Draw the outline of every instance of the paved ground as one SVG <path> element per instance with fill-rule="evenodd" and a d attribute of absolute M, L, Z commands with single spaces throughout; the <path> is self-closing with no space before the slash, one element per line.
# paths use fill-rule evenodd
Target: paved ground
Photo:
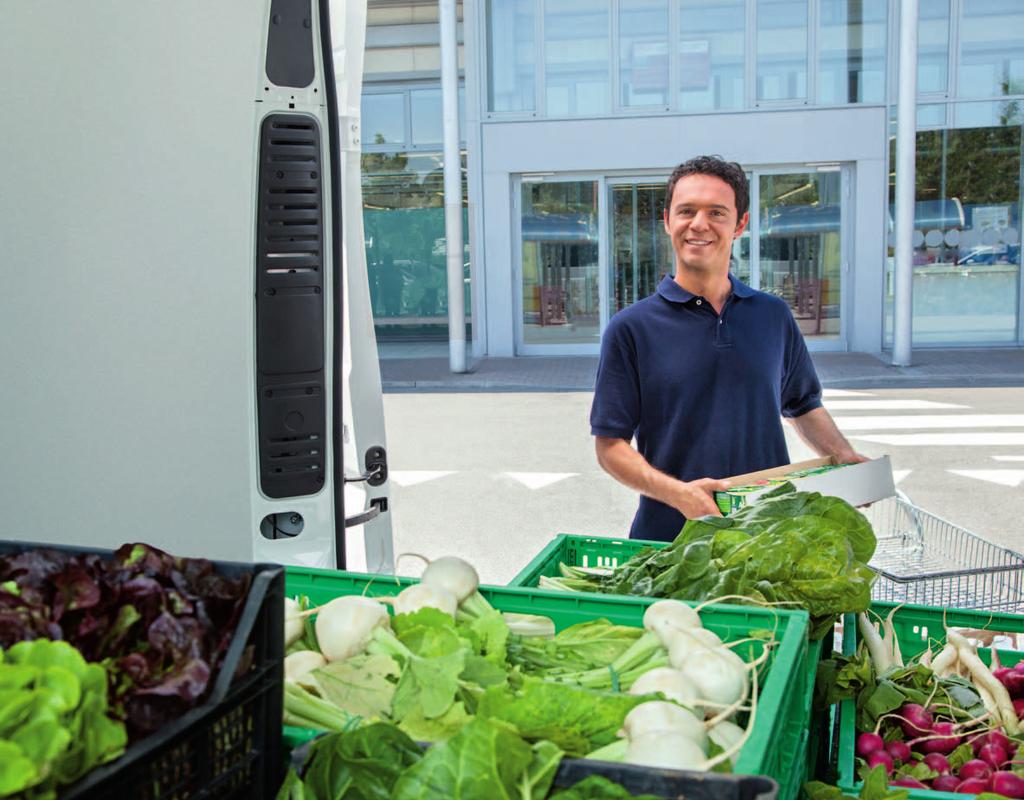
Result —
<path fill-rule="evenodd" d="M 626 533 L 637 498 L 598 469 L 587 424 L 590 392 L 435 391 L 396 391 L 385 395 L 391 470 L 396 552 L 414 551 L 433 556 L 456 551 L 477 564 L 485 581 L 505 583 L 558 532 L 619 536 Z M 860 451 L 869 456 L 891 455 L 901 489 L 919 506 L 952 522 L 955 531 L 962 527 L 1015 550 L 1024 552 L 1024 387 L 829 389 L 825 402 Z M 796 460 L 810 455 L 801 443 L 791 439 L 791 457 Z M 415 573 L 416 565 L 411 560 L 400 565 L 399 572 Z M 952 551 L 960 544 L 936 545 Z M 977 560 L 980 556 L 964 553 L 963 558 Z"/>
<path fill-rule="evenodd" d="M 387 391 L 589 391 L 593 388 L 597 357 L 546 357 L 486 358 L 470 363 L 470 371 L 464 374 L 450 373 L 446 344 L 421 345 L 418 356 L 411 346 L 390 346 L 386 344 L 381 347 L 382 384 Z M 812 355 L 824 386 L 839 388 L 860 388 L 990 386 L 1024 386 L 1024 348 L 992 349 L 922 350 L 914 353 L 912 367 L 894 367 L 882 356 L 854 353 L 820 353 Z"/>

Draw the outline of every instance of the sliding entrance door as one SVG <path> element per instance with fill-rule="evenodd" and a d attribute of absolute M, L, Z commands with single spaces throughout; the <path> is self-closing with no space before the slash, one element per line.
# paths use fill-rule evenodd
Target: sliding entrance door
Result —
<path fill-rule="evenodd" d="M 750 220 L 746 230 L 733 244 L 732 271 L 742 282 L 785 299 L 812 349 L 842 349 L 844 345 L 842 288 L 844 267 L 850 260 L 848 253 L 852 237 L 846 233 L 849 178 L 844 167 L 830 167 L 785 170 L 759 169 L 748 174 L 751 189 Z M 610 315 L 654 292 L 661 277 L 674 272 L 674 255 L 663 227 L 662 216 L 666 178 L 608 179 L 608 234 L 609 252 L 608 303 Z"/>

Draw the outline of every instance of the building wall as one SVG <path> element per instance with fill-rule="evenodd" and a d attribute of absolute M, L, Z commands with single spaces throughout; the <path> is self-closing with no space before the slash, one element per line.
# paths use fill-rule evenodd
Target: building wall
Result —
<path fill-rule="evenodd" d="M 489 356 L 513 356 L 517 288 L 514 270 L 515 249 L 512 175 L 527 173 L 633 174 L 657 172 L 667 174 L 677 163 L 700 153 L 719 153 L 750 167 L 766 165 L 802 165 L 809 162 L 851 162 L 855 169 L 853 254 L 844 292 L 847 304 L 858 309 L 848 339 L 853 350 L 876 351 L 881 347 L 882 262 L 884 257 L 886 177 L 884 167 L 886 120 L 882 106 L 813 111 L 790 111 L 686 117 L 672 116 L 603 120 L 598 124 L 588 120 L 487 123 L 482 126 L 482 194 L 488 199 L 482 220 L 483 240 L 478 252 L 486 272 L 486 328 Z"/>

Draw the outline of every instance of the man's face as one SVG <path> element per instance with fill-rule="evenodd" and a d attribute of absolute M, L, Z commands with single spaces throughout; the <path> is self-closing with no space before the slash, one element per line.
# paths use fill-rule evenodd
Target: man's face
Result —
<path fill-rule="evenodd" d="M 733 240 L 742 234 L 749 219 L 749 212 L 738 218 L 734 191 L 726 182 L 715 176 L 696 174 L 680 178 L 674 186 L 671 205 L 664 213 L 664 224 L 679 263 L 691 270 L 699 272 L 717 272 L 728 269 Z"/>

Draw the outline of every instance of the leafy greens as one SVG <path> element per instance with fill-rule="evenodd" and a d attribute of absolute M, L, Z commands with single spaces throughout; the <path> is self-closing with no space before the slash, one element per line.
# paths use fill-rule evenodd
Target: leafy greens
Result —
<path fill-rule="evenodd" d="M 791 483 L 785 483 L 728 517 L 709 516 L 687 521 L 677 538 L 665 549 L 645 548 L 607 575 L 598 575 L 562 565 L 563 579 L 551 579 L 551 585 L 574 590 L 673 598 L 698 601 L 729 595 L 747 596 L 756 601 L 794 603 L 807 609 L 811 616 L 811 638 L 822 638 L 831 628 L 837 614 L 866 610 L 870 606 L 871 587 L 876 574 L 867 565 L 877 543 L 868 519 L 843 500 L 813 492 L 797 492 Z"/>

